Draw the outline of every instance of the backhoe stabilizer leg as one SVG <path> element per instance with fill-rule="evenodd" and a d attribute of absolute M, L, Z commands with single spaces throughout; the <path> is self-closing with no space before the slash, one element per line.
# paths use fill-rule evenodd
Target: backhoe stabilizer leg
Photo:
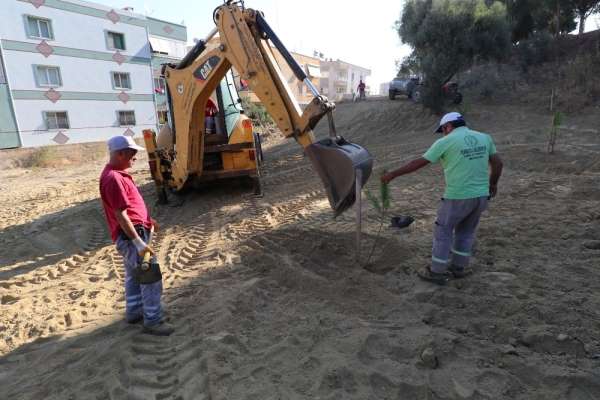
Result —
<path fill-rule="evenodd" d="M 148 156 L 148 161 L 152 178 L 155 183 L 158 201 L 159 204 L 167 204 L 168 202 L 167 192 L 164 184 L 164 180 L 161 168 L 161 161 L 157 153 L 156 135 L 153 130 L 148 129 L 143 131 L 144 142 Z"/>

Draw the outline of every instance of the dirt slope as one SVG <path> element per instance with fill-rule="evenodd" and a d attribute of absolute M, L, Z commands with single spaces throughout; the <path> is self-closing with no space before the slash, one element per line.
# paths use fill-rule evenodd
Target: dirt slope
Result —
<path fill-rule="evenodd" d="M 600 312 L 600 258 L 600 144 L 598 115 L 568 117 L 555 155 L 545 155 L 545 141 L 551 118 L 520 107 L 474 107 L 466 117 L 473 128 L 492 133 L 507 166 L 498 197 L 483 219 L 473 262 L 476 274 L 442 289 L 419 281 L 414 272 L 429 261 L 432 225 L 444 182 L 438 165 L 394 181 L 392 214 L 414 215 L 414 225 L 401 233 L 385 226 L 369 267 L 365 268 L 354 261 L 353 211 L 333 221 L 322 187 L 298 147 L 290 141 L 274 140 L 265 151 L 264 198 L 254 198 L 246 188 L 221 186 L 187 194 L 183 206 L 151 207 L 162 228 L 155 241 L 164 276 L 167 317 L 178 331 L 169 338 L 148 337 L 123 322 L 122 261 L 109 241 L 97 195 L 97 179 L 102 163 L 54 170 L 2 170 L 0 178 L 0 398 L 45 399 L 596 399 L 600 398 Z M 376 190 L 378 172 L 420 155 L 433 142 L 436 119 L 404 100 L 340 104 L 336 113 L 338 132 L 368 148 L 378 160 L 369 187 Z M 375 211 L 366 205 L 363 257 L 369 252 L 379 226 Z M 156 198 L 142 159 L 133 173 L 150 205 Z"/>

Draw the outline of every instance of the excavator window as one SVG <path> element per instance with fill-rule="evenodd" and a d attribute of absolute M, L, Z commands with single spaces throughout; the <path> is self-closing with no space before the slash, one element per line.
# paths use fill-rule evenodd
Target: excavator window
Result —
<path fill-rule="evenodd" d="M 242 110 L 241 105 L 236 87 L 235 88 L 233 77 L 231 71 L 229 71 L 222 80 L 220 84 L 221 99 L 220 100 L 221 103 L 219 109 L 222 110 L 225 121 L 225 124 L 228 136 L 230 136 L 239 118 L 239 116 Z"/>

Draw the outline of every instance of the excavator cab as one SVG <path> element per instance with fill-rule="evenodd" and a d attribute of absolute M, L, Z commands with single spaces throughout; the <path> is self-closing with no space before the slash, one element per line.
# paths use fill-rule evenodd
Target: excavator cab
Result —
<path fill-rule="evenodd" d="M 258 98 L 285 137 L 294 138 L 304 149 L 324 184 L 332 208 L 336 217 L 354 203 L 357 183 L 361 188 L 370 176 L 373 160 L 369 153 L 359 145 L 347 141 L 336 133 L 333 118 L 335 104 L 320 94 L 313 83 L 287 50 L 259 11 L 245 8 L 242 2 L 228 1 L 215 10 L 213 17 L 216 27 L 204 40 L 200 40 L 178 64 L 163 65 L 162 74 L 166 82 L 170 114 L 168 132 L 160 132 L 158 143 L 152 132 L 145 131 L 144 135 L 152 175 L 159 192 L 159 199 L 167 198 L 165 189 L 179 190 L 192 182 L 248 176 L 259 182 L 259 164 L 260 142 L 252 130 L 252 123 L 241 111 L 230 71 L 233 67 Z M 294 97 L 278 63 L 275 51 L 279 54 L 297 79 L 305 84 L 314 96 L 313 100 L 302 109 Z M 312 130 L 323 117 L 328 116 L 330 132 L 329 138 L 316 141 Z M 204 115 L 207 104 L 215 98 L 216 94 L 218 112 L 214 116 Z M 215 133 L 209 132 L 209 117 L 215 117 Z"/>

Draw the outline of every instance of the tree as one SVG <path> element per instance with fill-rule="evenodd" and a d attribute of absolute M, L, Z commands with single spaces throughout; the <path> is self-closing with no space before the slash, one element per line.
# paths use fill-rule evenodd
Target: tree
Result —
<path fill-rule="evenodd" d="M 506 5 L 507 11 L 507 15 L 511 28 L 511 34 L 512 42 L 515 43 L 528 38 L 535 32 L 545 31 L 556 32 L 556 19 L 557 5 L 560 11 L 559 30 L 560 33 L 570 32 L 576 27 L 574 7 L 573 0 L 500 0 Z"/>
<path fill-rule="evenodd" d="M 588 17 L 592 14 L 600 11 L 600 0 L 572 0 L 573 5 L 576 12 L 579 18 L 579 34 L 584 33 L 585 27 L 585 22 Z"/>
<path fill-rule="evenodd" d="M 510 29 L 506 15 L 506 6 L 497 1 L 491 2 L 483 0 L 408 0 L 403 10 L 398 26 L 398 31 L 402 42 L 413 47 L 413 57 L 421 67 L 425 80 L 422 94 L 423 104 L 437 112 L 441 111 L 443 104 L 442 86 L 461 70 L 466 68 L 476 61 L 499 60 L 506 57 L 510 48 Z"/>
<path fill-rule="evenodd" d="M 397 77 L 401 77 L 404 76 L 408 77 L 416 75 L 420 73 L 422 69 L 418 59 L 414 53 L 414 52 L 409 55 L 405 57 L 400 61 L 396 61 Z"/>

